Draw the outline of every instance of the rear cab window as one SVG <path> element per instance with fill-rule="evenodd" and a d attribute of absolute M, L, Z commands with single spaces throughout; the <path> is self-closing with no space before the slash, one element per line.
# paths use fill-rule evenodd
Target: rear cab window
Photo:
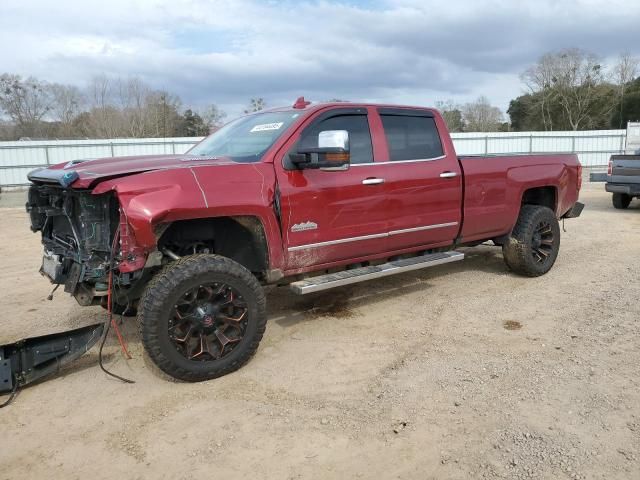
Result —
<path fill-rule="evenodd" d="M 442 158 L 444 153 L 439 134 L 432 114 L 428 111 L 397 109 L 378 109 L 387 141 L 390 161 L 431 160 Z"/>

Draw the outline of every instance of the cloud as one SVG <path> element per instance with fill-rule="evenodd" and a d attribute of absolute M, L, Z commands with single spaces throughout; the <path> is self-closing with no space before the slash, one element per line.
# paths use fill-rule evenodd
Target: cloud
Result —
<path fill-rule="evenodd" d="M 333 98 L 425 104 L 448 98 L 463 102 L 484 94 L 503 109 L 522 90 L 518 74 L 544 52 L 566 47 L 581 47 L 609 59 L 625 49 L 640 55 L 636 35 L 640 17 L 640 2 L 580 0 L 559 2 L 546 0 L 512 2 L 503 0 L 441 2 L 432 0 L 322 1 L 307 2 L 256 0 L 169 0 L 92 2 L 85 0 L 33 1 L 3 0 L 0 10 L 0 69 L 53 81 L 82 84 L 98 73 L 140 77 L 154 86 L 178 93 L 188 105 L 217 103 L 234 115 L 251 96 L 264 96 L 270 105 L 291 103 L 299 94 L 317 100 Z"/>

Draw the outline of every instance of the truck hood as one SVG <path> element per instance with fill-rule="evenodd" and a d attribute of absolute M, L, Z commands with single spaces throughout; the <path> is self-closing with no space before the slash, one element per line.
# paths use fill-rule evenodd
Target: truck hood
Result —
<path fill-rule="evenodd" d="M 82 160 L 76 160 L 60 164 L 47 168 L 33 171 L 28 176 L 29 180 L 36 182 L 58 182 L 63 183 L 61 179 L 65 178 L 69 180 L 69 185 L 75 188 L 90 188 L 104 180 L 116 178 L 151 171 L 190 167 L 195 166 L 235 164 L 235 162 L 223 157 L 212 157 L 192 156 L 184 155 L 156 155 L 112 157 Z"/>

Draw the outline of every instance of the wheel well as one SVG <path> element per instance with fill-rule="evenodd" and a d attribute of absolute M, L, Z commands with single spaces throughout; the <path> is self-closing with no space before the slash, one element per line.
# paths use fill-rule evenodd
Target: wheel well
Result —
<path fill-rule="evenodd" d="M 262 224 L 258 218 L 249 216 L 234 216 L 196 219 L 175 221 L 168 226 L 158 241 L 158 246 L 160 250 L 167 248 L 179 255 L 208 252 L 217 254 L 232 259 L 245 267 L 253 273 L 264 273 L 268 268 L 268 254 L 266 238 Z"/>
<path fill-rule="evenodd" d="M 542 187 L 537 187 L 526 190 L 523 194 L 522 200 L 522 204 L 528 204 L 546 206 L 555 212 L 556 208 L 556 188 L 551 186 L 546 186 Z"/>

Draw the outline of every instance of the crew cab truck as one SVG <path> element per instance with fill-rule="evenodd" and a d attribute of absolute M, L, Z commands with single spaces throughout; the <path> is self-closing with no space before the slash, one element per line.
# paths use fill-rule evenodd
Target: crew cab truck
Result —
<path fill-rule="evenodd" d="M 502 248 L 507 266 L 517 274 L 536 277 L 547 272 L 555 262 L 560 246 L 559 219 L 580 216 L 581 167 L 575 155 L 458 157 L 441 115 L 431 108 L 345 103 L 310 104 L 301 98 L 291 107 L 257 112 L 232 121 L 182 155 L 142 156 L 75 161 L 32 172 L 27 206 L 33 231 L 41 232 L 44 251 L 41 272 L 55 284 L 59 284 L 82 305 L 105 305 L 109 297 L 114 311 L 138 315 L 143 342 L 151 358 L 165 373 L 183 380 L 198 381 L 221 376 L 241 367 L 255 352 L 266 328 L 266 306 L 263 284 L 288 284 L 295 294 L 306 294 L 373 278 L 460 260 L 465 256 L 455 248 L 491 241 Z"/>

